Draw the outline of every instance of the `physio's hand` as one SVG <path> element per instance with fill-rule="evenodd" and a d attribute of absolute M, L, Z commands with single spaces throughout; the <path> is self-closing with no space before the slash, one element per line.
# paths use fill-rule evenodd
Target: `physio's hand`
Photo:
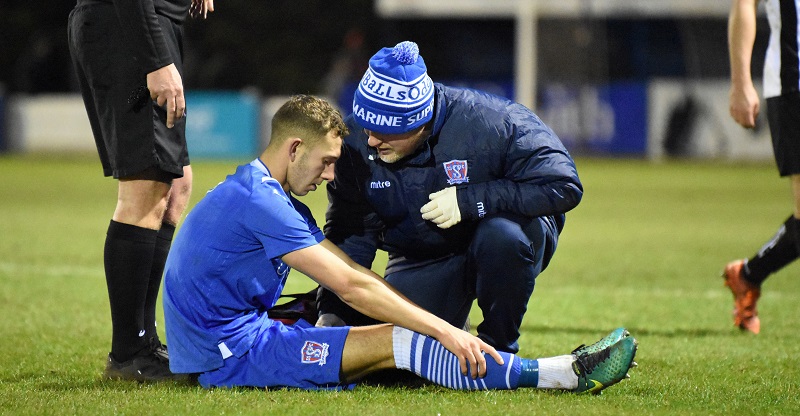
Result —
<path fill-rule="evenodd" d="M 167 119 L 166 124 L 168 128 L 172 128 L 176 119 L 183 117 L 185 113 L 185 104 L 184 91 L 181 77 L 174 64 L 170 64 L 147 74 L 147 87 L 150 92 L 151 99 L 157 102 L 158 106 L 166 106 Z"/>
<path fill-rule="evenodd" d="M 449 187 L 429 195 L 430 202 L 421 207 L 422 219 L 433 221 L 439 228 L 446 229 L 460 222 L 461 220 L 461 214 L 458 205 L 456 187 Z"/>
<path fill-rule="evenodd" d="M 317 327 L 336 327 L 345 326 L 346 324 L 341 318 L 336 315 L 332 313 L 327 313 L 321 315 L 318 319 L 315 325 Z"/>
<path fill-rule="evenodd" d="M 747 128 L 751 128 L 755 127 L 755 122 L 759 112 L 760 106 L 758 94 L 755 88 L 751 83 L 742 88 L 732 87 L 729 94 L 729 110 L 730 114 L 735 121 L 743 127 Z"/>
<path fill-rule="evenodd" d="M 467 332 L 457 328 L 452 328 L 447 334 L 439 339 L 443 346 L 458 357 L 462 375 L 467 375 L 468 368 L 471 378 L 482 377 L 486 377 L 486 358 L 484 353 L 492 357 L 498 365 L 503 365 L 504 361 L 498 352 L 491 346 L 480 339 Z"/>
<path fill-rule="evenodd" d="M 196 18 L 202 16 L 203 19 L 206 19 L 208 12 L 214 12 L 214 4 L 213 0 L 192 0 L 190 9 L 190 13 L 191 17 Z"/>

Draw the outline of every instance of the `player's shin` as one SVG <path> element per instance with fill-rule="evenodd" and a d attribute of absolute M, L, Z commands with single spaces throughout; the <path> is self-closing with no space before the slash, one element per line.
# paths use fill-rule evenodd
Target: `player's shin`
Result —
<path fill-rule="evenodd" d="M 432 382 L 452 389 L 463 390 L 514 389 L 519 386 L 522 360 L 512 354 L 500 352 L 505 364 L 500 366 L 492 359 L 486 359 L 487 372 L 485 377 L 473 379 L 468 375 L 462 375 L 458 358 L 436 340 L 418 333 L 399 327 L 395 327 L 393 333 L 393 345 L 395 361 L 397 368 L 410 371 Z"/>

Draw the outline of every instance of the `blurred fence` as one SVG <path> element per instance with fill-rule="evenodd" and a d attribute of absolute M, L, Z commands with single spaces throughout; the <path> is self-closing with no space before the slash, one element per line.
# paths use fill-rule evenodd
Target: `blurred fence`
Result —
<path fill-rule="evenodd" d="M 736 160 L 771 159 L 771 149 L 764 105 L 755 130 L 743 130 L 727 115 L 727 12 L 731 3 L 714 0 L 454 0 L 442 3 L 424 0 L 357 0 L 340 2 L 320 20 L 319 11 L 325 2 L 272 2 L 270 7 L 253 8 L 250 3 L 227 2 L 209 21 L 189 21 L 186 26 L 187 135 L 192 158 L 249 158 L 268 142 L 270 118 L 289 93 L 301 92 L 327 95 L 347 114 L 355 81 L 361 78 L 367 58 L 378 48 L 409 39 L 418 42 L 433 81 L 485 90 L 527 104 L 560 136 L 572 154 L 658 159 L 666 157 L 718 158 Z M 7 84 L 5 96 L 0 88 L 0 152 L 94 152 L 94 143 L 78 93 L 55 94 L 51 91 L 77 91 L 76 84 L 64 85 L 71 66 L 63 44 L 65 29 L 57 28 L 50 48 L 34 47 L 44 34 L 34 31 L 26 42 L 14 42 L 0 68 L 0 85 Z M 65 12 L 70 8 L 35 7 L 29 2 L 13 6 L 7 16 L 38 16 L 33 10 L 48 12 L 38 18 L 8 19 L 13 33 L 24 34 L 24 22 L 66 25 Z M 751 71 L 759 78 L 769 30 L 761 7 Z M 318 30 L 297 35 L 297 22 L 314 21 Z M 55 80 L 63 81 L 59 89 L 46 89 Z M 290 39 L 294 42 L 263 42 L 267 39 Z M 246 34 L 231 27 L 250 26 Z"/>
<path fill-rule="evenodd" d="M 271 99 L 263 99 L 254 93 L 230 91 L 199 91 L 187 93 L 187 138 L 191 157 L 196 158 L 213 158 L 226 159 L 249 158 L 256 154 L 266 143 L 265 137 L 261 134 L 262 126 L 269 123 L 269 118 L 262 119 L 263 109 L 271 104 Z M 4 118 L 0 119 L 0 150 L 17 153 L 36 152 L 94 152 L 96 147 L 80 94 L 39 94 L 35 95 L 13 95 L 7 99 L 7 110 Z M 8 127 L 4 141 L 2 134 L 4 124 Z M 0 107 L 4 102 L 0 96 Z"/>
<path fill-rule="evenodd" d="M 682 157 L 711 158 L 738 160 L 768 160 L 772 155 L 768 128 L 762 123 L 754 130 L 742 130 L 727 114 L 727 82 L 723 80 L 705 80 L 656 79 L 646 82 L 570 85 L 555 83 L 542 85 L 535 112 L 558 134 L 572 154 L 579 155 L 645 158 Z M 271 117 L 287 96 L 260 96 L 252 92 L 226 91 L 200 91 L 187 93 L 187 138 L 192 158 L 248 158 L 259 153 L 268 142 Z M 85 152 L 94 150 L 94 141 L 80 96 L 76 94 L 41 94 L 0 97 L 0 114 L 6 114 L 0 121 L 0 150 L 8 152 Z M 451 84 L 488 90 L 500 95 L 511 96 L 508 85 L 453 80 Z M 337 101 L 346 102 L 346 96 Z"/>

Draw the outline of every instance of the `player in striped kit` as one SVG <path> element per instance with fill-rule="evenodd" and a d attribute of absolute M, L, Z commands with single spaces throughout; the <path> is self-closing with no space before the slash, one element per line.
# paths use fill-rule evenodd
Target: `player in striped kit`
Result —
<path fill-rule="evenodd" d="M 800 254 L 800 61 L 798 53 L 800 41 L 800 0 L 764 0 L 770 27 L 770 37 L 765 59 L 763 85 L 775 158 L 780 176 L 790 178 L 794 204 L 794 211 L 780 227 L 775 235 L 751 258 L 732 261 L 725 268 L 723 276 L 734 297 L 734 324 L 740 328 L 756 334 L 760 332 L 760 322 L 757 311 L 756 303 L 760 295 L 761 285 L 767 277 L 795 260 Z M 745 128 L 753 128 L 760 109 L 759 98 L 754 86 L 750 69 L 756 30 L 756 19 L 758 0 L 733 0 L 729 18 L 729 45 L 731 72 L 730 113 L 734 120 Z"/>

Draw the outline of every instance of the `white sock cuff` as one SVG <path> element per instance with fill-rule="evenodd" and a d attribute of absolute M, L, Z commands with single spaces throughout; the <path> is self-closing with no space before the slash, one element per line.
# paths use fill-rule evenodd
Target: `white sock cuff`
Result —
<path fill-rule="evenodd" d="M 539 373 L 539 377 L 538 388 L 545 388 L 562 389 L 571 390 L 577 388 L 578 382 L 578 378 L 573 369 L 572 364 L 575 358 L 572 354 L 538 359 Z"/>
<path fill-rule="evenodd" d="M 397 326 L 393 326 L 393 352 L 395 361 L 395 365 L 398 369 L 407 370 L 411 370 L 411 343 L 414 332 L 405 328 Z"/>

